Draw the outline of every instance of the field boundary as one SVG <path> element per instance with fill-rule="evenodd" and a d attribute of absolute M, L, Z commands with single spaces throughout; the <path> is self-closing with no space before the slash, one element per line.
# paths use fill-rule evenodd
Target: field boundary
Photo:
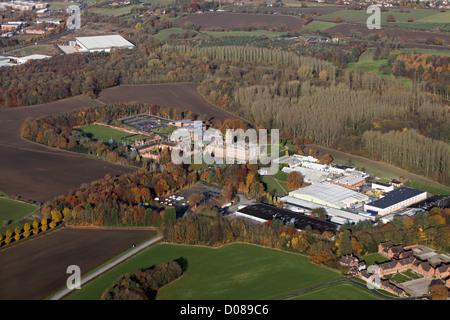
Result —
<path fill-rule="evenodd" d="M 150 246 L 158 242 L 162 239 L 162 236 L 156 236 L 145 242 L 139 245 L 135 248 L 122 255 L 95 271 L 84 277 L 82 277 L 80 285 L 83 285 L 123 262 L 128 259 Z M 70 289 L 66 287 L 66 288 L 51 296 L 49 300 L 59 300 L 71 293 L 74 289 Z"/>
<path fill-rule="evenodd" d="M 84 226 L 72 225 L 68 225 L 67 228 L 78 229 L 93 230 L 97 229 L 98 230 L 149 230 L 154 231 L 158 230 L 158 227 L 144 226 L 140 227 L 134 226 L 136 227 L 127 227 L 107 226 Z"/>
<path fill-rule="evenodd" d="M 44 231 L 42 231 L 35 235 L 31 235 L 27 238 L 21 239 L 17 241 L 15 241 L 9 244 L 4 245 L 0 247 L 0 251 L 2 251 L 6 250 L 10 248 L 14 248 L 16 246 L 35 240 L 39 238 L 47 235 L 53 232 L 59 231 L 64 228 L 64 224 L 61 224 L 53 228 L 50 228 Z"/>

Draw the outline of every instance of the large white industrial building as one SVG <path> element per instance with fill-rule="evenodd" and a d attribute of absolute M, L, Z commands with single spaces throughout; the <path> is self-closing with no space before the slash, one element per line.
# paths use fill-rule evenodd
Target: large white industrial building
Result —
<path fill-rule="evenodd" d="M 67 44 L 59 45 L 58 46 L 65 54 L 88 52 L 109 52 L 115 49 L 120 49 L 125 48 L 130 49 L 135 48 L 133 44 L 121 36 L 119 35 L 105 35 L 101 36 L 77 37 L 75 41 L 71 41 Z"/>
<path fill-rule="evenodd" d="M 114 48 L 126 48 L 130 49 L 134 47 L 134 45 L 123 37 L 119 35 L 107 35 L 103 36 L 79 37 L 76 38 L 76 44 L 82 48 L 78 51 L 80 52 L 84 51 L 89 52 L 94 52 L 101 51 L 110 52 Z"/>
<path fill-rule="evenodd" d="M 322 209 L 329 218 L 331 222 L 341 225 L 346 224 L 358 223 L 367 220 L 374 220 L 374 218 L 369 215 L 363 215 L 354 213 L 344 210 L 332 208 L 327 206 L 309 201 L 304 200 L 290 196 L 286 196 L 278 199 L 285 205 L 283 206 L 287 209 L 296 212 L 302 212 L 307 214 L 315 209 Z"/>
<path fill-rule="evenodd" d="M 351 208 L 355 206 L 359 206 L 365 203 L 369 198 L 368 196 L 338 185 L 327 183 L 317 183 L 306 187 L 300 188 L 289 193 L 289 196 L 327 206 L 332 208 L 339 209 Z"/>

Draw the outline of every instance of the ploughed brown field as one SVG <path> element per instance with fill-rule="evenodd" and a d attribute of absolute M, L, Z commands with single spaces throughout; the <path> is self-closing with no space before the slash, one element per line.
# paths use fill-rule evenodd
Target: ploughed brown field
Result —
<path fill-rule="evenodd" d="M 46 235 L 42 235 L 35 239 L 30 239 L 22 243 L 18 242 L 16 245 L 0 250 L 0 300 L 33 300 L 44 299 L 66 285 L 67 278 L 72 274 L 67 274 L 67 266 L 76 265 L 80 267 L 81 273 L 83 275 L 99 265 L 113 258 L 122 252 L 154 235 L 156 231 L 148 230 L 134 230 L 78 229 L 66 227 L 55 230 Z"/>
<path fill-rule="evenodd" d="M 70 111 L 85 106 L 93 106 L 99 103 L 82 96 L 80 96 L 40 105 L 0 110 L 0 168 L 0 190 L 11 195 L 19 195 L 27 199 L 42 202 L 48 201 L 59 195 L 64 194 L 78 187 L 83 183 L 92 181 L 103 177 L 108 173 L 115 175 L 133 171 L 132 168 L 90 158 L 83 155 L 47 147 L 29 142 L 21 137 L 19 129 L 23 121 L 28 117 L 36 118 L 53 114 Z"/>
<path fill-rule="evenodd" d="M 86 106 L 95 106 L 102 102 L 109 104 L 136 101 L 141 103 L 156 104 L 169 107 L 176 107 L 182 110 L 189 110 L 200 115 L 207 114 L 221 120 L 234 116 L 221 109 L 210 104 L 197 92 L 195 84 L 166 84 L 164 85 L 140 85 L 122 86 L 106 89 L 98 96 L 101 102 L 92 100 L 84 96 L 80 96 L 40 105 L 0 110 L 0 190 L 11 195 L 20 195 L 26 199 L 44 202 L 51 200 L 58 195 L 65 194 L 85 183 L 102 178 L 108 173 L 114 176 L 134 171 L 134 168 L 110 163 L 100 160 L 89 158 L 83 155 L 47 147 L 29 142 L 20 136 L 19 129 L 23 121 L 28 117 L 36 118 L 69 111 Z"/>
<path fill-rule="evenodd" d="M 134 102 L 146 104 L 155 104 L 163 106 L 176 108 L 182 111 L 191 111 L 200 116 L 206 115 L 213 120 L 218 120 L 222 121 L 229 118 L 236 118 L 236 116 L 222 109 L 211 104 L 200 95 L 197 90 L 197 84 L 189 83 L 176 83 L 174 84 L 155 84 L 133 85 L 122 85 L 106 89 L 101 92 L 97 99 L 105 104 L 109 104 L 123 102 Z"/>
<path fill-rule="evenodd" d="M 323 30 L 332 34 L 339 34 L 346 37 L 354 35 L 357 32 L 361 33 L 364 36 L 375 34 L 379 34 L 393 36 L 397 36 L 400 40 L 408 42 L 415 42 L 413 43 L 421 42 L 425 42 L 429 38 L 437 37 L 444 41 L 444 45 L 450 45 L 450 34 L 439 33 L 420 30 L 414 30 L 403 28 L 393 28 L 383 27 L 379 30 L 375 29 L 371 30 L 367 28 L 367 26 L 363 24 L 358 24 L 342 23 L 333 27 Z M 445 47 L 445 46 L 429 46 L 432 47 Z"/>
<path fill-rule="evenodd" d="M 269 28 L 285 27 L 289 31 L 301 30 L 303 25 L 302 21 L 298 18 L 291 16 L 264 14 L 252 14 L 244 13 L 238 14 L 226 13 L 206 12 L 208 13 L 196 14 L 190 14 L 174 21 L 182 25 L 186 22 L 190 22 L 197 26 L 204 28 L 218 27 L 228 29 L 248 27 Z"/>

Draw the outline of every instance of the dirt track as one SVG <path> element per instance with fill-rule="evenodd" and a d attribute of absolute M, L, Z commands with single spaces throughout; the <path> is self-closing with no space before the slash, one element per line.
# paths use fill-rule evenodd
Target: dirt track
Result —
<path fill-rule="evenodd" d="M 146 230 L 127 230 L 75 229 L 68 227 L 53 231 L 46 235 L 0 250 L 0 300 L 32 300 L 43 299 L 64 286 L 69 276 L 66 272 L 68 265 L 78 265 L 84 274 L 122 252 L 154 235 L 156 231 Z"/>

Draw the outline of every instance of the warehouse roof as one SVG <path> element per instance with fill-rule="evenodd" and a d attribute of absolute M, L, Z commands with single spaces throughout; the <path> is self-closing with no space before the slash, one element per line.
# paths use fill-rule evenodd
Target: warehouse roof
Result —
<path fill-rule="evenodd" d="M 369 220 L 366 216 L 362 216 L 358 214 L 343 210 L 337 209 L 319 204 L 312 202 L 300 199 L 290 196 L 285 196 L 280 198 L 280 200 L 288 205 L 304 209 L 308 209 L 312 210 L 313 209 L 320 208 L 324 210 L 327 215 L 331 217 L 331 221 L 340 224 L 353 223 L 353 222 L 357 223 L 362 221 Z"/>
<path fill-rule="evenodd" d="M 297 229 L 303 229 L 309 226 L 313 229 L 317 230 L 321 232 L 327 231 L 336 231 L 338 227 L 338 224 L 309 217 L 303 214 L 279 208 L 270 205 L 259 203 L 261 204 L 251 205 L 247 206 L 238 210 L 239 213 L 241 213 L 252 216 L 269 221 L 270 220 L 277 219 L 281 220 L 285 223 L 293 223 Z"/>
<path fill-rule="evenodd" d="M 362 194 L 342 186 L 337 185 L 329 183 L 318 183 L 302 188 L 300 188 L 289 193 L 290 196 L 298 197 L 302 195 L 306 195 L 320 200 L 328 203 L 337 207 L 343 207 L 347 204 L 350 199 L 354 199 L 356 203 L 357 202 L 365 201 L 369 199 L 367 195 Z"/>
<path fill-rule="evenodd" d="M 365 178 L 360 176 L 354 175 L 346 175 L 348 176 L 343 176 L 333 180 L 335 182 L 341 184 L 349 185 L 350 186 L 360 183 L 361 181 L 365 181 Z"/>
<path fill-rule="evenodd" d="M 384 197 L 367 204 L 373 207 L 384 209 L 413 197 L 427 192 L 407 187 L 402 187 L 397 189 L 396 189 L 385 194 Z"/>
<path fill-rule="evenodd" d="M 113 48 L 131 48 L 135 46 L 123 37 L 119 35 L 106 35 L 104 36 L 81 37 L 77 37 L 76 40 L 80 45 L 89 50 L 103 50 Z"/>

